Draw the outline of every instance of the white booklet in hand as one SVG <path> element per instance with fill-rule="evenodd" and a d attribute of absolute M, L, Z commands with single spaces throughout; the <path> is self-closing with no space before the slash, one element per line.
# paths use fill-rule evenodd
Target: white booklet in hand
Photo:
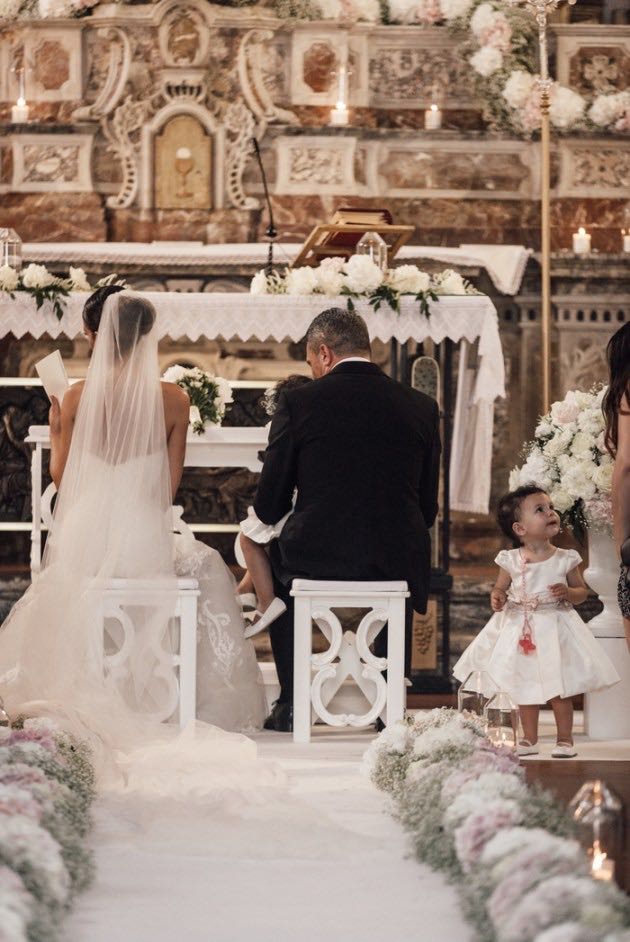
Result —
<path fill-rule="evenodd" d="M 56 397 L 61 404 L 64 395 L 70 384 L 68 378 L 59 350 L 56 350 L 35 364 L 36 371 L 42 382 L 44 388 L 49 398 Z"/>

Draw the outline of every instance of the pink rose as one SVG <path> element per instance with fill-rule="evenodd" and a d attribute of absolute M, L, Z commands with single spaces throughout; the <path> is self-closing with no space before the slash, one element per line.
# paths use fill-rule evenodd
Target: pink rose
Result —
<path fill-rule="evenodd" d="M 509 52 L 511 45 L 512 31 L 506 19 L 501 16 L 497 16 L 492 25 L 482 31 L 479 37 L 481 47 L 487 45 L 504 52 Z"/>

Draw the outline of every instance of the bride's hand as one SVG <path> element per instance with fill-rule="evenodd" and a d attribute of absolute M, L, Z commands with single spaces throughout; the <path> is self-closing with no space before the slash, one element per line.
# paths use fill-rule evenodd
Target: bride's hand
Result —
<path fill-rule="evenodd" d="M 58 436 L 61 432 L 61 413 L 59 401 L 55 396 L 51 396 L 51 405 L 49 411 L 49 427 L 51 436 Z"/>

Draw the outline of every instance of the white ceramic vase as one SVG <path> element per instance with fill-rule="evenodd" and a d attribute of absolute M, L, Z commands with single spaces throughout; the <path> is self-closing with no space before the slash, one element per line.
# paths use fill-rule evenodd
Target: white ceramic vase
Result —
<path fill-rule="evenodd" d="M 617 600 L 617 585 L 619 574 L 619 563 L 612 535 L 604 531 L 593 530 L 588 532 L 589 565 L 584 574 L 585 581 L 598 595 L 603 605 L 603 611 L 589 622 L 589 627 L 614 664 L 621 678 L 621 682 L 608 689 L 587 694 L 585 698 L 585 731 L 590 738 L 600 740 L 630 739 L 630 658 L 625 639 L 623 619 Z"/>

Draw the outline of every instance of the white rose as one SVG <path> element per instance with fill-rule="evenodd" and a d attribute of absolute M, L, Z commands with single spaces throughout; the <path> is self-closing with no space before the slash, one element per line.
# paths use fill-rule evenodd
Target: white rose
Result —
<path fill-rule="evenodd" d="M 515 109 L 523 107 L 530 97 L 534 86 L 536 82 L 535 76 L 523 70 L 514 70 L 510 74 L 502 93 L 509 106 Z"/>
<path fill-rule="evenodd" d="M 85 271 L 81 268 L 70 267 L 69 272 L 69 279 L 72 283 L 72 289 L 76 291 L 83 291 L 90 292 L 92 289 L 87 279 Z"/>
<path fill-rule="evenodd" d="M 575 501 L 573 497 L 568 494 L 568 492 L 561 487 L 552 490 L 549 496 L 554 507 L 559 513 L 564 513 L 571 508 Z"/>
<path fill-rule="evenodd" d="M 582 96 L 570 89 L 555 83 L 551 90 L 550 119 L 552 124 L 556 127 L 563 129 L 571 128 L 582 120 L 587 102 Z"/>
<path fill-rule="evenodd" d="M 551 407 L 551 417 L 553 422 L 559 425 L 566 425 L 577 420 L 580 410 L 573 392 L 569 392 L 563 401 L 553 403 Z"/>
<path fill-rule="evenodd" d="M 22 282 L 26 288 L 44 288 L 52 284 L 55 280 L 54 276 L 43 265 L 30 264 L 22 273 Z"/>
<path fill-rule="evenodd" d="M 342 273 L 344 262 L 343 258 L 334 257 L 326 259 L 314 270 L 319 291 L 328 296 L 336 296 L 340 294 L 344 283 L 344 277 Z"/>
<path fill-rule="evenodd" d="M 404 293 L 416 294 L 425 291 L 429 288 L 431 279 L 427 273 L 422 271 L 415 265 L 403 265 L 387 271 L 386 283 L 401 294 Z"/>
<path fill-rule="evenodd" d="M 541 420 L 539 424 L 535 430 L 535 434 L 536 438 L 543 437 L 547 437 L 554 433 L 554 428 L 552 424 L 545 418 Z"/>
<path fill-rule="evenodd" d="M 592 477 L 593 482 L 598 489 L 605 493 L 610 493 L 612 489 L 612 483 L 614 467 L 613 461 L 609 463 L 596 466 L 593 472 Z"/>
<path fill-rule="evenodd" d="M 286 292 L 290 295 L 309 295 L 314 293 L 318 286 L 314 268 L 307 266 L 291 269 L 287 272 L 286 279 Z"/>
<path fill-rule="evenodd" d="M 176 364 L 167 369 L 162 375 L 162 379 L 166 382 L 174 383 L 178 383 L 182 378 L 188 374 L 189 370 L 182 366 Z"/>
<path fill-rule="evenodd" d="M 498 14 L 490 3 L 482 3 L 475 11 L 470 22 L 470 28 L 474 35 L 478 37 L 487 30 L 492 29 Z"/>
<path fill-rule="evenodd" d="M 627 90 L 609 95 L 601 95 L 596 97 L 589 111 L 588 115 L 591 121 L 598 126 L 605 127 L 613 124 L 630 110 L 630 90 Z"/>
<path fill-rule="evenodd" d="M 562 454 L 569 446 L 573 437 L 573 433 L 570 429 L 562 428 L 546 443 L 543 449 L 544 455 L 550 458 L 555 458 Z"/>
<path fill-rule="evenodd" d="M 551 483 L 551 470 L 545 455 L 537 448 L 531 452 L 521 470 L 519 483 L 523 484 L 534 482 L 544 488 L 548 488 Z"/>
<path fill-rule="evenodd" d="M 361 1 L 352 5 L 357 19 L 367 22 L 380 23 L 382 18 L 381 6 L 379 0 L 359 0 Z"/>
<path fill-rule="evenodd" d="M 353 255 L 344 266 L 345 278 L 345 284 L 351 292 L 358 294 L 371 294 L 382 284 L 384 277 L 382 270 L 372 260 L 368 255 Z"/>
<path fill-rule="evenodd" d="M 397 23 L 408 24 L 417 21 L 418 17 L 417 15 L 420 5 L 417 0 L 388 0 L 389 18 L 391 23 Z"/>
<path fill-rule="evenodd" d="M 338 19 L 342 17 L 343 11 L 341 0 L 317 0 L 317 6 L 319 9 L 321 19 Z"/>
<path fill-rule="evenodd" d="M 19 278 L 18 274 L 15 269 L 8 265 L 4 265 L 0 267 L 0 289 L 5 291 L 12 292 L 17 289 Z"/>
<path fill-rule="evenodd" d="M 450 269 L 447 269 L 438 275 L 435 280 L 436 284 L 436 288 L 439 294 L 448 295 L 464 295 L 466 291 L 464 280 L 460 273 Z"/>
<path fill-rule="evenodd" d="M 468 13 L 473 2 L 473 0 L 441 0 L 440 4 L 444 18 L 448 21 L 464 16 Z"/>
<path fill-rule="evenodd" d="M 500 50 L 489 46 L 484 46 L 475 53 L 470 59 L 470 63 L 473 67 L 481 76 L 485 77 L 489 76 L 502 67 L 503 63 L 503 56 Z"/>
<path fill-rule="evenodd" d="M 228 380 L 222 377 L 215 377 L 215 382 L 217 386 L 218 395 L 222 403 L 227 404 L 233 402 L 233 393 L 231 385 Z"/>
<path fill-rule="evenodd" d="M 264 269 L 262 269 L 253 276 L 250 286 L 250 294 L 255 295 L 263 295 L 268 293 L 268 288 L 267 277 Z"/>
<path fill-rule="evenodd" d="M 573 454 L 578 457 L 584 458 L 588 457 L 593 458 L 591 453 L 595 445 L 595 441 L 592 435 L 590 435 L 583 431 L 578 431 L 571 444 L 571 450 Z"/>

